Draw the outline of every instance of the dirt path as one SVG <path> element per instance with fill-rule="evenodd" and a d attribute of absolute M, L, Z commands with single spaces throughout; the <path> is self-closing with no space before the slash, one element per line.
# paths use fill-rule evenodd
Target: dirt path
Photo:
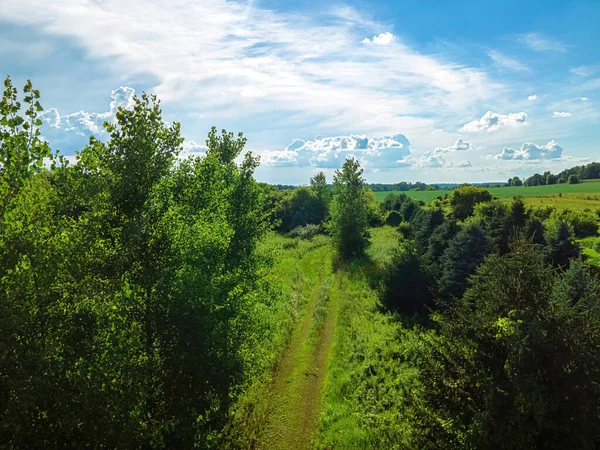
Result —
<path fill-rule="evenodd" d="M 267 423 L 253 447 L 258 450 L 301 450 L 310 448 L 314 438 L 320 409 L 322 388 L 327 369 L 328 355 L 332 345 L 336 321 L 337 299 L 335 295 L 330 296 L 331 286 L 331 265 L 329 261 L 321 267 L 318 279 L 313 288 L 302 317 L 294 330 L 289 346 L 285 352 L 274 379 Z M 323 321 L 315 318 L 324 315 Z"/>

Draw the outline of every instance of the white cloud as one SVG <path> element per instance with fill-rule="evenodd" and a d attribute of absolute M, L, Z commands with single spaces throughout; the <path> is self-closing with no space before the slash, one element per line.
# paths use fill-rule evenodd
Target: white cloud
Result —
<path fill-rule="evenodd" d="M 526 98 L 530 101 L 534 101 L 538 99 L 540 97 L 536 94 L 532 95 L 530 95 Z"/>
<path fill-rule="evenodd" d="M 468 160 L 464 160 L 466 161 L 452 162 L 448 162 L 445 166 L 445 168 L 469 168 L 473 167 L 470 161 Z"/>
<path fill-rule="evenodd" d="M 502 153 L 493 156 L 494 159 L 509 160 L 533 160 L 556 159 L 563 157 L 563 148 L 553 140 L 544 145 L 537 145 L 531 142 L 524 143 L 519 150 L 506 147 L 500 152 Z"/>
<path fill-rule="evenodd" d="M 80 135 L 99 134 L 104 132 L 103 126 L 104 122 L 109 122 L 114 121 L 119 107 L 127 109 L 133 107 L 134 101 L 135 89 L 121 85 L 121 87 L 112 91 L 111 96 L 112 99 L 109 105 L 109 110 L 102 113 L 88 112 L 81 110 L 71 114 L 61 116 L 58 110 L 54 108 L 47 110 L 40 114 L 40 118 L 44 124 L 52 128 L 68 132 L 74 132 Z"/>
<path fill-rule="evenodd" d="M 565 53 L 567 50 L 567 46 L 557 40 L 548 37 L 542 33 L 534 32 L 529 32 L 531 33 L 522 34 L 517 37 L 517 40 L 534 51 L 541 52 L 546 52 Z"/>
<path fill-rule="evenodd" d="M 192 140 L 186 140 L 183 144 L 183 150 L 179 156 L 183 158 L 190 156 L 203 156 L 208 149 L 205 145 L 196 142 Z"/>
<path fill-rule="evenodd" d="M 266 94 L 266 92 L 259 88 L 254 86 L 245 86 L 241 89 L 240 94 L 243 97 L 249 98 L 253 98 L 264 97 Z"/>
<path fill-rule="evenodd" d="M 435 154 L 440 154 L 455 151 L 464 151 L 471 150 L 475 149 L 474 145 L 470 143 L 465 141 L 460 137 L 454 144 L 447 147 L 436 147 L 434 151 Z"/>
<path fill-rule="evenodd" d="M 287 129 L 318 123 L 323 132 L 336 133 L 343 129 L 356 129 L 363 133 L 388 134 L 401 127 L 425 129 L 432 126 L 431 110 L 435 115 L 450 118 L 480 103 L 500 96 L 505 91 L 501 84 L 490 79 L 485 71 L 416 50 L 389 32 L 378 34 L 384 25 L 372 22 L 350 7 L 339 8 L 324 20 L 321 13 L 294 13 L 273 11 L 257 6 L 258 2 L 180 0 L 176 5 L 159 0 L 103 0 L 99 2 L 72 0 L 53 2 L 42 0 L 1 0 L 0 21 L 36 28 L 46 38 L 59 37 L 74 42 L 89 61 L 101 64 L 103 71 L 112 72 L 122 79 L 152 79 L 155 84 L 151 91 L 159 96 L 166 107 L 184 105 L 189 109 L 202 108 L 203 115 L 213 121 L 270 121 L 272 127 Z M 357 45 L 365 36 L 373 36 L 365 46 Z"/>
<path fill-rule="evenodd" d="M 515 59 L 511 58 L 496 50 L 489 50 L 488 55 L 496 65 L 510 70 L 522 72 L 529 72 L 531 69 Z"/>
<path fill-rule="evenodd" d="M 369 137 L 362 135 L 356 135 L 329 137 L 318 137 L 314 140 L 305 141 L 301 139 L 295 139 L 282 151 L 269 151 L 261 153 L 261 160 L 264 165 L 271 166 L 289 166 L 327 168 L 340 168 L 346 159 L 352 157 L 357 158 L 366 169 L 402 167 L 411 155 L 410 142 L 402 133 L 391 136 L 377 137 Z"/>
<path fill-rule="evenodd" d="M 375 36 L 374 35 L 372 39 L 365 38 L 362 42 L 363 44 L 374 45 L 389 45 L 395 38 L 395 36 L 389 32 L 385 32 Z"/>
<path fill-rule="evenodd" d="M 587 101 L 590 99 L 587 97 L 580 97 L 580 100 L 583 101 Z"/>
<path fill-rule="evenodd" d="M 528 125 L 528 118 L 526 113 L 524 112 L 504 114 L 495 113 L 491 111 L 487 111 L 479 120 L 475 120 L 464 125 L 461 129 L 461 131 L 468 132 L 489 132 L 498 130 L 503 128 L 525 126 L 523 125 Z"/>
<path fill-rule="evenodd" d="M 567 112 L 562 112 L 556 111 L 554 112 L 553 113 L 553 117 L 559 117 L 564 118 L 571 117 L 571 113 Z"/>

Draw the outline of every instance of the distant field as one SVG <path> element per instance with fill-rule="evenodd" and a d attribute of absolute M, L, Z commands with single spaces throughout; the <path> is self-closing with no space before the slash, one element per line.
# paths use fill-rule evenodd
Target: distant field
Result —
<path fill-rule="evenodd" d="M 583 210 L 587 208 L 595 209 L 600 207 L 600 180 L 585 180 L 584 182 L 572 185 L 568 184 L 558 184 L 546 186 L 520 187 L 500 187 L 488 189 L 494 197 L 501 199 L 512 198 L 516 196 L 524 197 L 526 204 L 532 206 L 551 205 L 561 209 L 567 208 L 575 210 Z M 452 192 L 452 190 L 445 189 L 434 191 L 406 191 L 405 194 L 412 198 L 426 202 L 430 202 L 436 198 Z M 383 201 L 391 192 L 375 192 L 375 196 L 378 201 Z M 400 193 L 395 190 L 394 193 Z"/>

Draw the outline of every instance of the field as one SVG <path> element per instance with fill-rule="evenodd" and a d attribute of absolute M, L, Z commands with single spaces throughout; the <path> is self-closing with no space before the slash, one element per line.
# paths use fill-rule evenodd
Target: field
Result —
<path fill-rule="evenodd" d="M 578 184 L 558 184 L 545 186 L 519 187 L 512 186 L 491 188 L 488 189 L 494 197 L 501 199 L 506 199 L 520 196 L 524 198 L 527 205 L 532 206 L 544 206 L 542 205 L 554 206 L 561 209 L 583 210 L 587 208 L 593 209 L 600 208 L 600 180 L 586 180 Z M 409 191 L 403 192 L 408 196 L 417 200 L 421 200 L 427 203 L 453 191 L 448 189 L 433 191 Z M 378 201 L 382 201 L 392 192 L 375 192 L 375 196 Z"/>

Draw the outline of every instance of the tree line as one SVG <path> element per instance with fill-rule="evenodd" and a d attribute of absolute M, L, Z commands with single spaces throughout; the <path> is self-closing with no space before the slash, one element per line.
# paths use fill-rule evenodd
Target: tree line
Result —
<path fill-rule="evenodd" d="M 542 174 L 537 173 L 523 180 L 518 177 L 509 178 L 507 184 L 510 186 L 533 186 L 559 184 L 569 183 L 570 184 L 577 184 L 581 180 L 600 179 L 600 163 L 593 162 L 586 165 L 571 167 L 573 168 L 566 169 L 557 174 L 553 174 L 549 171 L 547 171 Z"/>

